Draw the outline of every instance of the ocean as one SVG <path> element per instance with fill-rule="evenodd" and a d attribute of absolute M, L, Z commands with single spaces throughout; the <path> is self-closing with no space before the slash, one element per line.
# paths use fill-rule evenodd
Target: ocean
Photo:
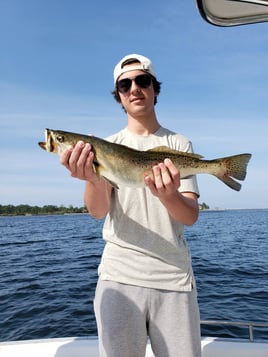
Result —
<path fill-rule="evenodd" d="M 94 292 L 97 280 L 97 269 L 104 245 L 101 232 L 103 221 L 94 220 L 88 214 L 78 214 L 74 215 L 64 215 L 0 217 L 0 341 L 75 336 L 97 335 L 93 307 Z M 198 292 L 201 320 L 218 320 L 268 322 L 268 209 L 258 210 L 235 210 L 201 211 L 198 222 L 194 225 L 185 229 L 185 236 L 191 251 Z M 229 327 L 210 327 L 202 326 L 202 335 L 213 335 L 226 337 L 247 336 L 247 330 Z M 255 333 L 256 338 L 268 338 L 268 330 L 256 328 Z"/>

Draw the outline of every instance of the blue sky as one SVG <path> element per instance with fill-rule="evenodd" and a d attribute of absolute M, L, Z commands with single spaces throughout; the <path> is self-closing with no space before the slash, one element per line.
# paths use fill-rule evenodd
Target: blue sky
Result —
<path fill-rule="evenodd" d="M 40 205 L 49 204 L 82 206 L 84 182 L 71 178 L 66 170 L 60 165 L 58 156 L 43 152 L 36 144 L 44 139 L 44 128 L 49 128 L 88 133 L 104 137 L 117 131 L 126 125 L 126 118 L 122 109 L 114 100 L 110 93 L 113 88 L 113 68 L 120 58 L 129 53 L 140 53 L 152 59 L 158 78 L 163 84 L 156 109 L 159 121 L 165 126 L 190 138 L 196 152 L 208 159 L 250 151 L 253 155 L 248 167 L 248 174 L 240 192 L 233 191 L 212 176 L 199 174 L 198 179 L 201 193 L 200 202 L 205 202 L 212 208 L 268 208 L 268 189 L 266 184 L 268 173 L 268 117 L 268 68 L 268 23 L 228 28 L 222 28 L 209 25 L 200 17 L 194 0 L 173 0 L 167 1 L 151 0 L 134 2 L 102 0 L 95 1 L 77 0 L 0 0 L 0 135 L 1 157 L 0 180 L 0 204 L 21 204 Z"/>

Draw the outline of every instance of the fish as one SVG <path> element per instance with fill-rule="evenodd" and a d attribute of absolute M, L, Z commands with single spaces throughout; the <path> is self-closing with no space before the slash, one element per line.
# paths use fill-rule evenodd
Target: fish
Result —
<path fill-rule="evenodd" d="M 145 187 L 144 177 L 149 176 L 153 178 L 152 167 L 162 162 L 167 158 L 171 160 L 179 171 L 181 180 L 198 174 L 212 174 L 233 190 L 240 191 L 242 185 L 236 180 L 243 181 L 246 177 L 247 165 L 251 157 L 250 153 L 241 154 L 209 160 L 205 160 L 202 156 L 194 153 L 188 153 L 175 150 L 165 146 L 160 146 L 144 151 L 137 150 L 124 145 L 113 143 L 98 137 L 58 130 L 49 129 L 45 129 L 45 142 L 38 143 L 41 148 L 49 152 L 61 155 L 63 151 L 71 145 L 74 146 L 79 141 L 91 144 L 94 155 L 94 161 L 93 163 L 95 172 L 109 182 L 113 187 L 117 188 L 121 185 L 133 187 Z"/>

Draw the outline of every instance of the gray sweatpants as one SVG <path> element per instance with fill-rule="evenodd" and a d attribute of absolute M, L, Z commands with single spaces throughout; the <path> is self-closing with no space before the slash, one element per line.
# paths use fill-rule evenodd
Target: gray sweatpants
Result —
<path fill-rule="evenodd" d="M 148 335 L 150 340 L 155 357 L 201 357 L 200 330 L 200 321 L 196 290 L 195 289 L 190 292 L 178 292 L 146 288 L 99 280 L 97 285 L 94 306 L 98 329 L 99 341 L 100 357 L 144 357 L 145 353 Z"/>

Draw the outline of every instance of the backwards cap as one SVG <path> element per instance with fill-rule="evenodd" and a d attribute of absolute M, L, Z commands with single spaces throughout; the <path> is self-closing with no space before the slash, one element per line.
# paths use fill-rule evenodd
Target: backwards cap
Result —
<path fill-rule="evenodd" d="M 114 70 L 114 84 L 116 84 L 116 82 L 120 75 L 126 72 L 136 70 L 142 70 L 149 73 L 153 76 L 156 77 L 151 60 L 141 55 L 135 54 L 131 54 L 122 58 L 115 67 Z M 135 60 L 138 62 L 137 65 L 134 65 L 130 67 L 123 68 L 124 63 L 128 60 Z"/>

